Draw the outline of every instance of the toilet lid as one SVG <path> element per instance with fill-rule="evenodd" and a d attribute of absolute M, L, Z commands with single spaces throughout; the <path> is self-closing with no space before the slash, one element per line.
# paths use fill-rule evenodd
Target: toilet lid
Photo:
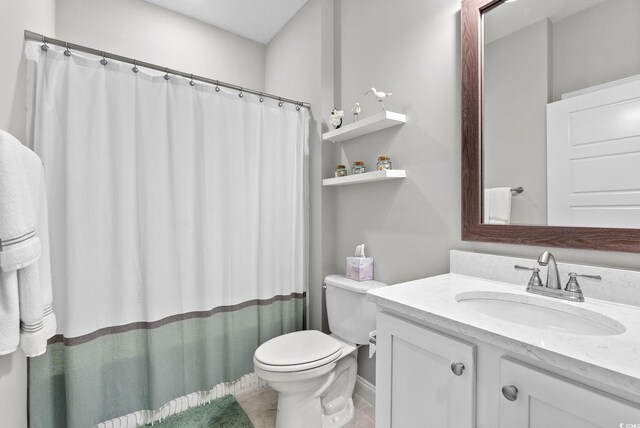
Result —
<path fill-rule="evenodd" d="M 255 352 L 255 359 L 264 364 L 272 366 L 292 366 L 311 363 L 315 361 L 323 360 L 340 353 L 342 348 L 342 344 L 328 335 L 316 330 L 309 330 L 285 334 L 274 338 L 261 345 Z"/>

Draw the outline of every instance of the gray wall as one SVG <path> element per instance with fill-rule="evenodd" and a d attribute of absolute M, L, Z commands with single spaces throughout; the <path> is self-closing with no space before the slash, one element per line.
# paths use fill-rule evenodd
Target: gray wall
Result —
<path fill-rule="evenodd" d="M 485 46 L 484 77 L 484 111 L 483 122 L 484 184 L 486 188 L 524 186 L 525 192 L 512 196 L 511 224 L 547 224 L 546 153 L 546 105 L 550 101 L 551 75 L 551 23 L 545 19 L 499 39 Z"/>
<path fill-rule="evenodd" d="M 0 0 L 0 26 L 2 33 L 0 40 L 0 50 L 2 57 L 0 69 L 0 128 L 9 132 L 22 141 L 26 141 L 26 64 L 23 53 L 24 45 L 24 28 L 55 36 L 55 0 L 32 0 L 28 1 Z M 27 374 L 26 357 L 18 350 L 12 354 L 0 356 L 0 425 L 10 427 L 26 427 L 26 399 L 27 389 L 26 378 Z"/>
<path fill-rule="evenodd" d="M 640 56 L 638 52 L 640 44 L 640 0 L 610 0 L 553 24 L 553 60 L 554 64 L 553 83 L 553 101 L 559 100 L 562 94 L 580 89 L 635 75 L 640 74 Z"/>
<path fill-rule="evenodd" d="M 55 0 L 34 0 L 24 1 L 0 0 L 0 28 L 2 32 L 0 39 L 2 58 L 0 69 L 0 128 L 12 134 L 22 141 L 26 139 L 26 62 L 23 55 L 24 47 L 24 29 L 45 33 L 51 35 L 55 35 Z"/>
<path fill-rule="evenodd" d="M 390 155 L 394 168 L 407 170 L 407 179 L 333 188 L 337 198 L 334 209 L 339 213 L 335 232 L 336 246 L 333 257 L 336 271 L 344 272 L 345 256 L 352 255 L 356 244 L 366 243 L 367 255 L 374 258 L 376 279 L 390 284 L 448 272 L 448 251 L 460 242 L 460 173 L 459 169 L 460 145 L 459 1 L 449 0 L 414 1 L 398 0 L 337 0 L 336 26 L 340 28 L 341 38 L 337 41 L 340 67 L 337 71 L 340 83 L 338 106 L 349 112 L 355 102 L 360 102 L 362 109 L 361 118 L 377 113 L 380 109 L 374 96 L 362 94 L 371 87 L 394 93 L 385 103 L 388 110 L 407 114 L 406 124 L 341 144 L 343 161 L 350 164 L 356 160 L 363 160 L 371 170 L 380 154 Z M 359 359 L 359 373 L 375 384 L 374 359 L 369 360 L 363 351 Z M 352 121 L 349 113 L 345 123 Z"/>
<path fill-rule="evenodd" d="M 157 64 L 259 90 L 264 89 L 264 71 L 265 49 L 263 45 L 196 20 L 167 10 L 141 0 L 56 0 L 56 31 L 58 38 Z"/>
<path fill-rule="evenodd" d="M 344 257 L 351 254 L 355 245 L 364 241 L 375 260 L 375 278 L 390 284 L 449 272 L 449 249 L 459 249 L 534 258 L 544 249 L 539 247 L 461 242 L 460 213 L 460 158 L 460 4 L 459 0 L 408 1 L 404 0 L 336 0 L 336 31 L 343 36 L 336 42 L 336 63 L 340 64 L 335 80 L 340 83 L 338 105 L 349 110 L 355 101 L 360 101 L 364 108 L 363 117 L 379 110 L 374 100 L 361 94 L 371 86 L 395 93 L 387 103 L 389 110 L 407 113 L 408 123 L 398 128 L 385 131 L 342 144 L 345 158 L 349 160 L 364 159 L 370 166 L 378 154 L 385 152 L 391 155 L 395 167 L 406 169 L 408 176 L 405 180 L 392 181 L 334 188 L 337 198 L 333 209 L 338 215 L 335 232 L 336 242 L 333 259 L 337 273 L 343 271 Z M 639 269 L 638 254 L 577 250 L 554 249 L 555 256 L 562 261 Z M 373 362 L 361 357 L 360 374 L 370 381 L 375 382 Z"/>
<path fill-rule="evenodd" d="M 266 47 L 266 91 L 299 100 L 309 101 L 312 105 L 312 121 L 310 125 L 309 194 L 309 310 L 310 328 L 327 331 L 322 285 L 324 276 L 335 272 L 330 254 L 334 246 L 334 231 L 336 214 L 334 210 L 334 195 L 322 187 L 322 178 L 331 175 L 334 163 L 335 147 L 329 143 L 322 143 L 321 135 L 326 126 L 326 112 L 331 110 L 333 103 L 333 80 L 334 76 L 333 63 L 334 54 L 333 11 L 333 2 L 322 0 L 310 0 L 271 41 Z"/>

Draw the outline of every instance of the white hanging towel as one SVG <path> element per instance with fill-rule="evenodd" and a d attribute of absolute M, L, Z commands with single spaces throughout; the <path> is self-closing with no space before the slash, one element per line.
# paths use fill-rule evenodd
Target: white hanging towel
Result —
<path fill-rule="evenodd" d="M 484 189 L 484 199 L 483 222 L 485 224 L 510 224 L 511 210 L 511 200 L 512 196 L 510 187 L 499 187 L 497 188 Z"/>
<path fill-rule="evenodd" d="M 0 355 L 14 352 L 19 345 L 26 355 L 31 357 L 43 354 L 46 350 L 47 340 L 56 333 L 56 320 L 52 308 L 52 297 L 48 234 L 46 197 L 43 166 L 38 156 L 19 142 L 16 138 L 0 129 Z"/>

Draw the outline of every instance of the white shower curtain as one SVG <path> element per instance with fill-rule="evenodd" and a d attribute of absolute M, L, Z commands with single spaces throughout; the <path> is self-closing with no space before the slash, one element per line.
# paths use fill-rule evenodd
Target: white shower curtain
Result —
<path fill-rule="evenodd" d="M 253 349 L 270 337 L 302 328 L 306 271 L 305 167 L 309 116 L 307 110 L 250 95 L 201 83 L 191 86 L 187 79 L 144 70 L 134 73 L 131 65 L 75 53 L 68 57 L 58 48 L 41 51 L 39 43 L 28 42 L 27 57 L 36 64 L 34 147 L 45 165 L 49 202 L 53 284 L 59 331 L 53 342 L 60 345 L 40 359 L 31 360 L 30 398 L 32 427 L 64 410 L 65 426 L 87 426 L 138 410 L 156 408 L 178 396 L 234 380 L 251 371 Z M 53 400 L 46 394 L 63 394 L 65 399 Z"/>

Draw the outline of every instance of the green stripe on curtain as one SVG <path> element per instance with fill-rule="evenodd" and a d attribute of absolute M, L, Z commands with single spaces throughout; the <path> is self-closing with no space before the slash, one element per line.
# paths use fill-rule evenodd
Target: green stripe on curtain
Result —
<path fill-rule="evenodd" d="M 172 399 L 197 391 L 206 391 L 221 383 L 233 381 L 253 371 L 253 353 L 259 345 L 269 339 L 282 334 L 302 329 L 304 325 L 304 296 L 274 301 L 267 304 L 256 304 L 229 311 L 218 311 L 206 317 L 182 319 L 152 328 L 139 328 L 127 331 L 103 335 L 80 344 L 67 345 L 63 342 L 51 343 L 45 355 L 30 359 L 29 374 L 29 412 L 31 428 L 52 427 L 87 428 L 104 421 L 140 410 L 156 410 Z"/>

